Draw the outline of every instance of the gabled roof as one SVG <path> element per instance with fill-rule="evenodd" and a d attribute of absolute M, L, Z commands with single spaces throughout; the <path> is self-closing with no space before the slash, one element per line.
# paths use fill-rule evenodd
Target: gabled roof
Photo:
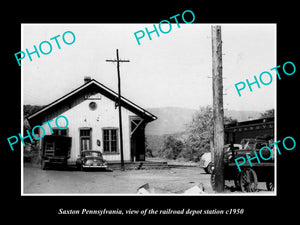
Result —
<path fill-rule="evenodd" d="M 116 101 L 118 98 L 118 94 L 109 88 L 94 79 L 91 79 L 91 80 L 74 90 L 60 98 L 45 106 L 38 111 L 28 116 L 27 118 L 31 125 L 33 124 L 37 124 L 41 116 L 47 114 L 48 111 L 51 111 L 56 108 L 63 105 L 68 102 L 72 98 L 75 96 L 82 95 L 88 90 L 94 90 L 98 91 L 103 95 L 107 97 L 113 101 Z M 150 122 L 157 119 L 157 117 L 146 110 L 139 106 L 122 96 L 121 97 L 121 106 L 133 112 L 143 118 L 146 122 Z"/>

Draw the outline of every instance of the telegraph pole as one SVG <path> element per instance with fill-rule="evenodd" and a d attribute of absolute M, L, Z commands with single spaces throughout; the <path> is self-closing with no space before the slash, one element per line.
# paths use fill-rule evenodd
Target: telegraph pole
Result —
<path fill-rule="evenodd" d="M 118 80 L 118 100 L 119 116 L 119 120 L 120 138 L 120 145 L 121 163 L 121 169 L 124 170 L 124 164 L 123 147 L 123 140 L 122 125 L 122 121 L 121 104 L 121 85 L 119 63 L 122 62 L 131 62 L 128 60 L 123 60 L 119 59 L 118 49 L 116 49 L 117 60 L 106 60 L 106 62 L 117 62 L 117 66 Z"/>
<path fill-rule="evenodd" d="M 224 154 L 223 150 L 224 146 L 224 123 L 223 100 L 223 89 L 222 66 L 222 49 L 221 30 L 221 26 L 212 26 L 212 56 L 213 94 L 213 114 L 214 128 L 213 143 L 214 157 L 215 191 L 218 192 L 224 192 Z"/>

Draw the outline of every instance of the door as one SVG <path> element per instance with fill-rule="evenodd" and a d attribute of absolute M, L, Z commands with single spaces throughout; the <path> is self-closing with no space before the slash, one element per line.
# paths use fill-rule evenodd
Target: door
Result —
<path fill-rule="evenodd" d="M 87 150 L 91 150 L 90 142 L 90 138 L 81 138 L 81 151 Z"/>
<path fill-rule="evenodd" d="M 85 129 L 80 129 L 80 151 L 91 150 L 92 150 L 91 141 L 91 128 L 83 128 Z"/>
<path fill-rule="evenodd" d="M 141 118 L 137 117 L 132 117 L 131 120 L 131 140 L 130 138 L 131 144 L 131 161 L 144 161 L 145 159 L 145 133 L 144 135 L 145 124 L 143 120 Z"/>

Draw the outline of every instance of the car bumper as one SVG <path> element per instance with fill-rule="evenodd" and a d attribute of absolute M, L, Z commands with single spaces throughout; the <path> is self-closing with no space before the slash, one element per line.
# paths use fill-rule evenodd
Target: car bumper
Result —
<path fill-rule="evenodd" d="M 209 165 L 208 164 L 206 161 L 202 160 L 200 160 L 199 165 L 200 167 L 205 168 Z"/>
<path fill-rule="evenodd" d="M 81 167 L 86 168 L 107 168 L 107 165 L 84 165 Z"/>
<path fill-rule="evenodd" d="M 56 164 L 61 164 L 67 161 L 65 160 L 67 159 L 63 159 L 57 158 L 59 159 L 53 158 L 47 158 L 49 159 L 45 159 L 43 160 L 47 163 Z"/>

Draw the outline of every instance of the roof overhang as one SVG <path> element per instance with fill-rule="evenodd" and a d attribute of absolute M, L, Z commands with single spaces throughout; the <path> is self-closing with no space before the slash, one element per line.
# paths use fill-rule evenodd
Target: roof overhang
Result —
<path fill-rule="evenodd" d="M 67 94 L 60 98 L 47 105 L 38 111 L 28 116 L 27 118 L 29 122 L 40 115 L 40 114 L 45 113 L 50 109 L 56 106 L 57 104 L 62 103 L 74 95 L 93 85 L 94 85 L 101 90 L 101 93 L 105 95 L 113 101 L 114 101 L 118 98 L 118 94 L 109 88 L 105 86 L 97 81 L 93 79 L 88 82 Z M 145 122 L 150 122 L 157 119 L 157 117 L 141 107 L 137 105 L 131 101 L 122 96 L 121 97 L 121 106 L 133 112 L 144 119 L 145 119 Z"/>

